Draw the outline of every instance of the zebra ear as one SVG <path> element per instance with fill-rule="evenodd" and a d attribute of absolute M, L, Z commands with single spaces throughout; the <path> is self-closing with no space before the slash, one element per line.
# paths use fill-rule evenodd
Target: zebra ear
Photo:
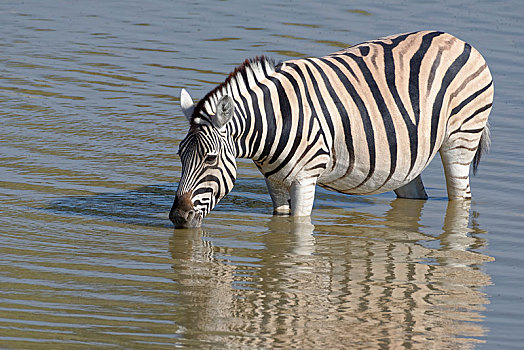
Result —
<path fill-rule="evenodd" d="M 186 118 L 190 121 L 192 116 L 193 112 L 195 106 L 192 99 L 189 94 L 185 89 L 181 89 L 180 101 L 181 107 L 184 114 Z"/>
<path fill-rule="evenodd" d="M 232 98 L 227 95 L 224 95 L 217 104 L 216 110 L 216 114 L 212 121 L 214 126 L 219 129 L 223 128 L 231 119 L 234 113 L 234 103 Z"/>

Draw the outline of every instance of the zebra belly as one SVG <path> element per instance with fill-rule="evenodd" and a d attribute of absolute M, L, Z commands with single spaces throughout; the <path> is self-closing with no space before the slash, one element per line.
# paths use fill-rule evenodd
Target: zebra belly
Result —
<path fill-rule="evenodd" d="M 350 170 L 349 164 L 343 164 L 340 162 L 333 167 L 331 171 L 328 170 L 320 176 L 317 183 L 322 187 L 342 193 L 354 195 L 366 195 L 377 194 L 395 190 L 409 183 L 420 174 L 425 167 L 426 162 L 414 168 L 408 173 L 409 167 L 402 167 L 398 168 L 392 173 L 389 164 L 379 165 L 372 169 L 368 163 L 360 163 L 356 162 Z"/>
<path fill-rule="evenodd" d="M 353 174 L 350 176 L 342 177 L 334 181 L 326 181 L 321 178 L 319 179 L 318 183 L 321 187 L 343 193 L 353 195 L 366 195 L 377 194 L 395 190 L 409 183 L 413 179 L 410 177 L 405 180 L 391 179 L 385 182 L 383 176 L 372 176 L 366 180 L 366 176 L 356 176 Z"/>

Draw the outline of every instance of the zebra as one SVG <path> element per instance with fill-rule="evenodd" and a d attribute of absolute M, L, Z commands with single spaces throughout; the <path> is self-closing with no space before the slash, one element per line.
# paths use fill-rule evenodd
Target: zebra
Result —
<path fill-rule="evenodd" d="M 469 44 L 447 33 L 436 31 L 420 31 L 390 36 L 361 43 L 320 58 L 303 58 L 276 63 L 265 55 L 247 60 L 233 71 L 226 79 L 195 104 L 187 91 L 182 89 L 180 97 L 181 108 L 189 123 L 189 131 L 179 145 L 182 173 L 169 218 L 178 227 L 199 227 L 203 219 L 233 187 L 236 177 L 236 158 L 250 158 L 264 176 L 272 201 L 274 215 L 310 216 L 317 186 L 351 195 L 367 195 L 394 191 L 399 198 L 428 199 L 420 174 L 439 151 L 443 164 L 449 200 L 471 200 L 469 179 L 471 162 L 475 175 L 482 155 L 489 148 L 490 136 L 487 120 L 492 106 L 494 89 L 491 75 L 483 56 Z"/>

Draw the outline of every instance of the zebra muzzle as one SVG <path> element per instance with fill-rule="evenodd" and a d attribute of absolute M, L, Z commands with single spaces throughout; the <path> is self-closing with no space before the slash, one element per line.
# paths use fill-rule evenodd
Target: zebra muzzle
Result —
<path fill-rule="evenodd" d="M 186 193 L 181 196 L 176 196 L 168 218 L 172 221 L 176 228 L 192 228 L 201 226 L 202 218 L 202 213 L 194 209 L 191 198 L 193 194 L 189 193 Z"/>

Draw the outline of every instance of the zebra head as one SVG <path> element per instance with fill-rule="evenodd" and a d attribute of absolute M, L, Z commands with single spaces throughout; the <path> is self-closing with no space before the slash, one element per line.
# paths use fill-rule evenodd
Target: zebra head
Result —
<path fill-rule="evenodd" d="M 175 199 L 169 215 L 170 219 L 177 228 L 199 227 L 203 219 L 232 188 L 236 177 L 236 164 L 234 148 L 226 125 L 231 119 L 234 113 L 234 100 L 226 94 L 212 104 L 203 102 L 205 98 L 196 106 L 186 91 L 182 89 L 181 98 L 181 107 L 190 124 L 190 128 L 187 135 L 181 142 L 179 148 L 179 154 L 182 166 L 182 172 Z"/>

